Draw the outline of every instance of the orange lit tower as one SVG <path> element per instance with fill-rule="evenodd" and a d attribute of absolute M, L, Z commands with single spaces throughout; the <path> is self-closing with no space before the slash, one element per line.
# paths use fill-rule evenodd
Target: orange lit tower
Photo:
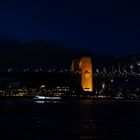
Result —
<path fill-rule="evenodd" d="M 82 86 L 84 91 L 88 91 L 92 92 L 93 90 L 93 85 L 92 70 L 92 62 L 90 57 L 86 56 L 84 58 L 83 56 L 80 60 L 80 64 L 78 65 L 80 65 L 81 75 L 81 86 Z"/>
<path fill-rule="evenodd" d="M 93 90 L 93 85 L 92 70 L 92 62 L 90 57 L 86 56 L 82 57 L 78 60 L 73 60 L 71 68 L 72 73 L 77 74 L 77 71 L 79 75 L 80 74 L 78 79 L 80 79 L 78 81 L 77 78 L 75 78 L 75 80 L 80 82 L 77 83 L 81 84 L 82 87 L 84 91 L 87 91 L 92 92 Z"/>

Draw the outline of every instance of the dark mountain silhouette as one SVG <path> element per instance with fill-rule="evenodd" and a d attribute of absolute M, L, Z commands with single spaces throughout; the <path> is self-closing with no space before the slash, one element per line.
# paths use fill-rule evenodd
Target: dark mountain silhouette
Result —
<path fill-rule="evenodd" d="M 118 58 L 116 56 L 109 54 L 93 54 L 84 48 L 67 48 L 63 47 L 64 45 L 58 42 L 35 41 L 33 42 L 23 42 L 16 39 L 12 39 L 2 38 L 0 41 L 0 67 L 50 67 L 48 68 L 55 67 L 70 67 L 72 60 L 78 58 L 82 56 L 91 56 L 93 60 L 93 68 L 102 67 L 108 65 L 115 62 Z"/>
<path fill-rule="evenodd" d="M 18 41 L 1 40 L 0 43 L 0 65 L 3 66 L 8 66 L 25 67 L 29 67 L 48 66 L 65 66 L 69 65 L 74 58 L 79 57 L 85 55 L 90 55 L 90 53 L 84 49 L 76 48 L 75 49 L 69 48 L 65 48 L 60 45 L 62 44 L 51 42 L 42 42 L 38 41 L 29 43 L 26 43 Z"/>

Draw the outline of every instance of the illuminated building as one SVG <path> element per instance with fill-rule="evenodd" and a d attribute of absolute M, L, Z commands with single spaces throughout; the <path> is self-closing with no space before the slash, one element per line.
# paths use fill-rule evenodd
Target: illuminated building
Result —
<path fill-rule="evenodd" d="M 80 58 L 79 62 L 77 59 L 75 62 L 75 59 L 72 63 L 71 70 L 74 74 L 78 74 L 78 75 L 80 78 L 80 83 L 84 91 L 87 91 L 92 92 L 93 90 L 93 85 L 92 70 L 92 62 L 90 57 L 86 56 L 81 58 Z M 78 82 L 79 84 L 79 80 L 76 79 Z"/>
<path fill-rule="evenodd" d="M 0 76 L 0 96 L 25 96 L 44 95 L 49 94 L 52 96 L 76 96 L 80 97 L 82 92 L 84 91 L 82 90 L 91 92 L 93 91 L 92 74 L 92 62 L 90 57 L 82 57 L 82 58 L 74 60 L 73 60 L 71 68 L 71 73 L 60 70 L 63 72 L 54 72 L 50 69 L 49 72 L 43 72 L 38 69 L 36 70 L 38 71 L 30 72 L 26 71 L 17 73 L 13 72 L 1 73 Z"/>
<path fill-rule="evenodd" d="M 80 63 L 81 77 L 81 84 L 83 88 L 84 91 L 91 91 L 89 92 L 93 91 L 93 87 L 92 76 L 92 65 L 91 58 L 87 57 L 83 57 L 80 59 Z"/>
<path fill-rule="evenodd" d="M 83 90 L 79 83 L 78 85 L 75 80 L 71 74 L 63 72 L 64 73 L 55 73 L 51 72 L 45 73 L 39 72 L 41 73 L 35 73 L 37 72 L 31 73 L 26 72 L 18 73 L 9 73 L 9 72 L 5 74 L 0 74 L 0 96 L 34 96 L 38 95 L 45 96 L 43 95 L 58 96 L 66 96 L 64 97 L 71 96 L 80 96 L 80 92 L 81 94 Z"/>

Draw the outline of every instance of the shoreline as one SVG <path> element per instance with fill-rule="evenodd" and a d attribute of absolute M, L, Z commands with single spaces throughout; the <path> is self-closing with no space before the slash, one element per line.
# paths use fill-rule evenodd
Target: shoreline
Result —
<path fill-rule="evenodd" d="M 86 98 L 70 98 L 64 97 L 66 98 L 62 98 L 62 101 L 81 101 L 79 102 L 86 101 L 95 102 L 100 103 L 105 102 L 103 103 L 108 102 L 114 102 L 112 103 L 119 102 L 140 102 L 140 99 L 100 99 Z M 0 99 L 0 101 L 6 100 L 10 100 L 8 99 L 13 100 L 18 100 L 16 101 L 21 100 L 27 100 L 25 99 L 33 101 L 33 97 L 35 96 L 1 96 Z"/>

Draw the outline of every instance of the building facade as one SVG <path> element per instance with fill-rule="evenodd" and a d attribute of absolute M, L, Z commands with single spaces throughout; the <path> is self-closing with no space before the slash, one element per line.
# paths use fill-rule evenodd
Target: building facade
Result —
<path fill-rule="evenodd" d="M 85 57 L 81 57 L 78 62 L 78 60 L 72 62 L 72 65 L 71 70 L 73 74 L 77 75 L 79 75 L 74 77 L 76 77 L 76 81 L 80 84 L 81 84 L 82 87 L 84 91 L 87 91 L 92 92 L 93 90 L 93 83 L 92 68 L 92 61 L 90 57 L 88 56 L 83 56 Z M 80 78 L 77 78 L 78 77 Z"/>

